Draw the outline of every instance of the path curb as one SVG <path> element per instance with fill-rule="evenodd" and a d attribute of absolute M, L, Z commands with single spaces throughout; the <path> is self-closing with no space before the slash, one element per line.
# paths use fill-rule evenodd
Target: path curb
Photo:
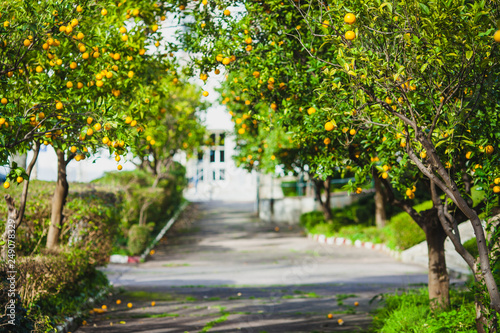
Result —
<path fill-rule="evenodd" d="M 322 244 L 342 246 L 352 246 L 360 248 L 364 248 L 385 253 L 397 260 L 402 261 L 402 255 L 400 251 L 394 250 L 391 249 L 384 244 L 379 243 L 363 242 L 359 240 L 353 242 L 349 239 L 340 237 L 327 237 L 322 234 L 312 234 L 308 233 L 307 238 Z M 466 280 L 470 273 L 466 274 L 462 271 L 447 267 L 450 277 L 458 279 Z M 410 261 L 414 264 L 422 265 L 422 263 L 418 262 Z"/>
<path fill-rule="evenodd" d="M 401 252 L 391 249 L 384 244 L 368 242 L 364 242 L 357 240 L 353 242 L 349 239 L 340 237 L 327 237 L 321 234 L 312 234 L 308 233 L 307 238 L 313 240 L 317 242 L 322 243 L 329 245 L 346 246 L 353 246 L 359 248 L 364 248 L 381 252 L 385 253 L 398 260 L 401 260 Z"/>

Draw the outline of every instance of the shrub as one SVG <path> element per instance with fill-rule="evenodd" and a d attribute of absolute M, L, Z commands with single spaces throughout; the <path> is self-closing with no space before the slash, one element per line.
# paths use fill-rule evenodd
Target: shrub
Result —
<path fill-rule="evenodd" d="M 383 228 L 386 236 L 387 246 L 394 249 L 405 250 L 425 240 L 425 234 L 423 231 L 406 212 L 402 212 L 392 217 L 388 225 Z M 419 212 L 428 209 L 432 208 L 432 201 L 427 201 L 413 207 Z"/>
<path fill-rule="evenodd" d="M 148 244 L 150 237 L 150 229 L 146 226 L 139 225 L 135 223 L 130 229 L 128 233 L 128 241 L 127 245 L 129 250 L 131 254 L 139 254 L 145 250 Z"/>

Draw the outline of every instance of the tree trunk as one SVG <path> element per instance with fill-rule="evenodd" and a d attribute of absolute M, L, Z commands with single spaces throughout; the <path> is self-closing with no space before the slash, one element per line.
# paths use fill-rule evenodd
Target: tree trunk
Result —
<path fill-rule="evenodd" d="M 385 204 L 386 200 L 384 194 L 382 182 L 377 174 L 375 168 L 372 171 L 374 181 L 375 189 L 375 198 L 374 196 L 375 204 L 375 216 L 376 226 L 380 229 L 384 227 L 387 223 L 387 218 L 385 208 Z"/>
<path fill-rule="evenodd" d="M 325 220 L 326 221 L 332 221 L 333 219 L 333 215 L 331 211 L 330 204 L 330 186 L 329 181 L 330 183 L 330 179 L 329 177 L 327 181 L 323 181 L 316 179 L 314 180 L 314 184 L 315 196 L 317 200 L 320 204 Z M 325 189 L 326 195 L 324 201 L 321 195 L 321 189 Z M 327 188 L 324 187 L 327 185 Z"/>
<path fill-rule="evenodd" d="M 423 223 L 426 236 L 428 251 L 428 291 L 432 309 L 445 309 L 450 306 L 449 291 L 449 277 L 446 266 L 445 250 L 444 246 L 447 236 L 436 215 L 429 220 Z"/>
<path fill-rule="evenodd" d="M 24 167 L 28 176 L 28 179 L 24 181 L 22 193 L 21 192 L 20 205 L 19 210 L 16 209 L 14 199 L 9 195 L 5 195 L 5 198 L 8 209 L 8 214 L 6 226 L 2 239 L 5 243 L 2 249 L 1 256 L 4 260 L 7 258 L 8 248 L 8 239 L 13 239 L 15 242 L 15 237 L 17 229 L 22 222 L 24 215 L 28 194 L 29 185 L 30 181 L 30 177 L 36 163 L 37 159 L 39 155 L 40 148 L 40 144 L 38 141 L 35 145 L 33 157 L 26 169 L 26 161 L 24 161 Z M 28 154 L 24 154 L 25 158 Z"/>
<path fill-rule="evenodd" d="M 69 186 L 67 181 L 66 164 L 64 151 L 57 149 L 58 167 L 58 174 L 55 191 L 52 199 L 51 216 L 51 222 L 49 228 L 46 247 L 50 249 L 57 247 L 63 219 L 63 211 L 68 193 Z"/>

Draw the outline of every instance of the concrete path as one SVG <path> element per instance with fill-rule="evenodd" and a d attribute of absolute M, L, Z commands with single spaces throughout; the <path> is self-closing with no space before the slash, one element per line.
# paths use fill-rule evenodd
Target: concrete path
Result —
<path fill-rule="evenodd" d="M 258 222 L 254 216 L 252 203 L 234 203 L 212 202 L 199 204 L 200 218 L 196 220 L 189 231 L 180 230 L 168 235 L 148 262 L 134 266 L 126 265 L 109 265 L 105 270 L 112 283 L 125 289 L 123 294 L 111 297 L 107 302 L 108 313 L 93 316 L 77 332 L 267 332 L 308 332 L 366 331 L 371 320 L 368 312 L 376 307 L 376 302 L 370 304 L 370 300 L 377 294 L 428 282 L 425 267 L 398 262 L 385 254 L 360 248 L 324 245 L 305 238 L 299 227 L 282 226 L 277 230 L 275 225 Z M 118 298 L 122 304 L 115 304 Z"/>

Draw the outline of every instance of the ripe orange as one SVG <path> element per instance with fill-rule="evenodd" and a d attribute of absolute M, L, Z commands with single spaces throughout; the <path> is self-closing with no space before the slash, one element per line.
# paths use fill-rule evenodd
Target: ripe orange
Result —
<path fill-rule="evenodd" d="M 350 30 L 345 33 L 345 38 L 348 40 L 354 40 L 356 38 L 356 34 L 352 31 L 351 32 Z"/>
<path fill-rule="evenodd" d="M 495 42 L 500 42 L 500 30 L 498 30 L 494 33 L 493 37 Z"/>
<path fill-rule="evenodd" d="M 472 152 L 470 151 L 466 153 L 466 158 L 469 159 L 471 158 L 472 154 Z"/>
<path fill-rule="evenodd" d="M 76 146 L 72 146 L 70 149 L 71 152 L 74 153 L 77 151 L 77 147 Z"/>
<path fill-rule="evenodd" d="M 130 124 L 133 128 L 134 127 L 137 125 L 137 121 L 136 120 L 132 120 Z"/>
<path fill-rule="evenodd" d="M 59 110 L 63 109 L 63 103 L 59 102 L 57 102 L 56 105 L 56 109 Z"/>
<path fill-rule="evenodd" d="M 494 147 L 490 145 L 487 145 L 485 148 L 485 153 L 489 155 L 493 153 L 494 151 Z"/>
<path fill-rule="evenodd" d="M 10 184 L 7 180 L 6 182 L 4 182 L 3 186 L 6 190 L 7 189 L 10 187 Z"/>
<path fill-rule="evenodd" d="M 98 87 L 102 87 L 103 85 L 103 81 L 99 80 L 97 81 L 96 82 L 96 86 Z"/>
<path fill-rule="evenodd" d="M 333 317 L 333 313 L 332 315 L 331 313 L 327 315 L 328 320 L 329 319 L 332 319 Z"/>
<path fill-rule="evenodd" d="M 344 22 L 348 24 L 350 24 L 350 25 L 355 23 L 356 19 L 355 15 L 351 13 L 347 13 L 344 18 Z"/>
<path fill-rule="evenodd" d="M 24 180 L 24 178 L 20 176 L 19 175 L 16 179 L 17 183 L 22 183 Z"/>
<path fill-rule="evenodd" d="M 324 126 L 326 131 L 330 131 L 334 129 L 334 124 L 331 122 L 326 122 Z"/>
<path fill-rule="evenodd" d="M 133 304 L 132 303 L 128 303 L 127 306 L 128 308 L 132 308 Z"/>
<path fill-rule="evenodd" d="M 116 304 L 118 305 L 121 304 L 121 300 L 117 299 L 119 300 L 116 300 Z"/>
<path fill-rule="evenodd" d="M 119 31 L 121 32 L 119 33 L 125 34 L 127 31 L 126 27 L 122 26 L 123 27 L 120 27 Z"/>
<path fill-rule="evenodd" d="M 150 143 L 151 146 L 154 146 L 156 142 L 155 140 L 151 140 Z"/>
<path fill-rule="evenodd" d="M 87 137 L 88 136 L 91 136 L 94 132 L 92 128 L 88 128 L 86 132 Z"/>
<path fill-rule="evenodd" d="M 310 107 L 307 111 L 309 115 L 310 115 L 316 112 L 316 109 L 314 107 Z"/>
<path fill-rule="evenodd" d="M 325 138 L 324 140 L 324 144 L 327 145 L 331 143 L 331 139 L 329 138 Z"/>
<path fill-rule="evenodd" d="M 227 65 L 231 62 L 230 58 L 225 57 L 222 61 L 223 65 Z"/>
<path fill-rule="evenodd" d="M 38 74 L 39 73 L 43 72 L 43 67 L 39 66 L 37 66 L 35 70 Z"/>
<path fill-rule="evenodd" d="M 73 83 L 70 81 L 69 80 L 66 84 L 67 88 L 72 88 L 73 87 Z"/>
<path fill-rule="evenodd" d="M 157 26 L 156 24 L 152 26 L 152 31 L 155 32 L 158 30 L 158 24 Z"/>
<path fill-rule="evenodd" d="M 83 8 L 79 5 L 78 5 L 76 10 L 78 11 L 76 12 L 82 12 L 83 10 Z"/>
<path fill-rule="evenodd" d="M 357 187 L 359 188 L 356 189 L 356 193 L 359 194 L 363 193 L 362 192 L 362 188 Z"/>
<path fill-rule="evenodd" d="M 350 135 L 355 135 L 356 134 L 356 130 L 355 129 L 351 129 L 349 132 Z"/>
<path fill-rule="evenodd" d="M 115 161 L 119 162 L 121 159 L 122 158 L 118 155 L 116 156 L 115 157 Z"/>
<path fill-rule="evenodd" d="M 357 302 L 354 302 L 354 306 L 359 306 L 359 302 L 355 301 Z"/>
<path fill-rule="evenodd" d="M 151 301 L 151 306 L 155 306 L 156 303 L 153 301 L 152 303 Z M 154 250 L 151 250 L 152 254 L 151 252 L 151 255 L 154 254 Z"/>
<path fill-rule="evenodd" d="M 9 101 L 5 98 L 2 98 L 0 101 L 3 105 L 7 104 L 8 102 Z M 0 123 L 0 125 L 4 123 L 5 121 L 5 119 L 3 118 L 1 119 L 4 119 L 4 122 Z"/>
<path fill-rule="evenodd" d="M 101 11 L 101 15 L 106 16 L 108 12 L 107 11 L 107 10 L 103 8 Z"/>
<path fill-rule="evenodd" d="M 206 97 L 210 94 L 206 91 L 203 91 L 202 95 L 205 97 Z"/>
<path fill-rule="evenodd" d="M 238 131 L 238 135 L 239 134 L 241 135 L 245 133 L 245 129 L 244 128 L 240 128 Z"/>
<path fill-rule="evenodd" d="M 101 130 L 102 127 L 100 123 L 96 123 L 94 126 L 94 130 L 97 131 Z"/>
<path fill-rule="evenodd" d="M 25 39 L 23 43 L 25 47 L 29 47 L 31 44 L 31 40 L 27 39 Z"/>
<path fill-rule="evenodd" d="M 127 75 L 128 75 L 129 78 L 133 78 L 134 74 L 134 72 L 133 71 L 129 71 Z"/>
<path fill-rule="evenodd" d="M 500 186 L 494 186 L 493 188 L 493 192 L 496 193 L 500 193 Z"/>
<path fill-rule="evenodd" d="M 423 160 L 424 159 L 427 157 L 426 151 L 422 151 L 421 153 L 420 151 L 420 156 Z"/>
<path fill-rule="evenodd" d="M 72 62 L 70 65 L 71 70 L 72 69 L 76 69 L 77 67 L 77 63 L 76 62 Z"/>
<path fill-rule="evenodd" d="M 387 172 L 383 172 L 381 176 L 381 178 L 386 179 L 388 178 L 388 173 Z"/>
<path fill-rule="evenodd" d="M 226 10 L 225 9 L 223 13 L 225 16 L 229 16 L 230 15 L 230 11 L 227 9 Z"/>

